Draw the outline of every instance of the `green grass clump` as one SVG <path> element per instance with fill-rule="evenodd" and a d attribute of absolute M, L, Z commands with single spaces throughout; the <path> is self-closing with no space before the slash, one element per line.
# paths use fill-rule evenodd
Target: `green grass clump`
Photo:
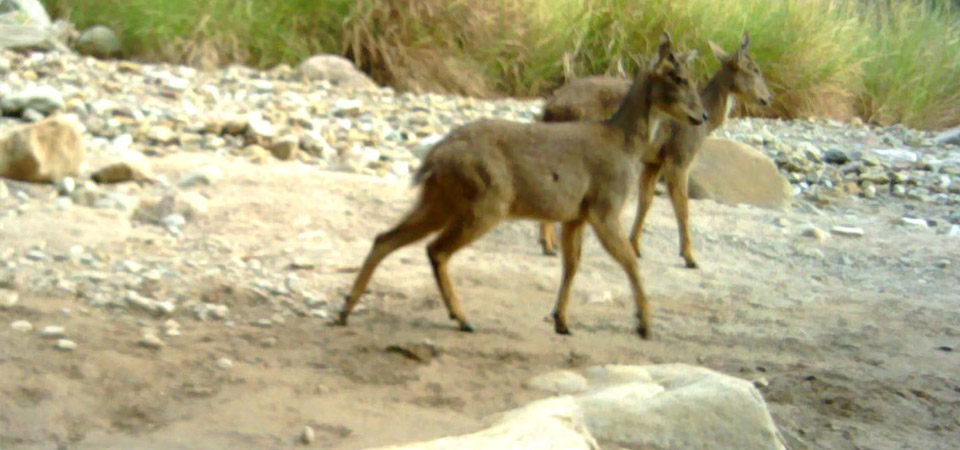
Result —
<path fill-rule="evenodd" d="M 718 66 L 706 43 L 709 39 L 732 51 L 745 30 L 752 36 L 751 54 L 763 69 L 777 100 L 773 107 L 749 112 L 786 118 L 818 116 L 846 119 L 856 115 L 880 124 L 901 122 L 918 128 L 937 128 L 960 123 L 960 18 L 948 0 L 892 0 L 880 3 L 857 0 L 426 0 L 194 0 L 46 0 L 52 15 L 71 19 L 81 29 L 101 23 L 120 32 L 126 56 L 212 67 L 236 62 L 266 68 L 280 63 L 297 64 L 311 54 L 323 52 L 345 54 L 376 80 L 402 90 L 447 92 L 478 96 L 537 96 L 546 94 L 571 78 L 596 74 L 630 76 L 654 53 L 661 32 L 668 29 L 680 46 L 701 50 L 695 71 L 704 79 Z"/>

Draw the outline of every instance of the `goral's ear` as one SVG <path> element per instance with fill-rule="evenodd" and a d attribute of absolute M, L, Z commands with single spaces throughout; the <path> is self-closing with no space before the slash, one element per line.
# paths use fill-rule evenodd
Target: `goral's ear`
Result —
<path fill-rule="evenodd" d="M 661 35 L 659 47 L 659 59 L 663 60 L 669 58 L 671 55 L 672 41 L 672 37 L 668 31 L 663 31 L 665 32 Z"/>
<path fill-rule="evenodd" d="M 749 50 L 750 43 L 750 39 L 749 32 L 745 31 L 744 32 L 740 46 L 739 50 L 745 52 Z"/>
<path fill-rule="evenodd" d="M 723 63 L 729 60 L 730 56 L 727 52 L 718 45 L 712 41 L 708 41 L 708 44 L 712 52 L 719 62 Z"/>

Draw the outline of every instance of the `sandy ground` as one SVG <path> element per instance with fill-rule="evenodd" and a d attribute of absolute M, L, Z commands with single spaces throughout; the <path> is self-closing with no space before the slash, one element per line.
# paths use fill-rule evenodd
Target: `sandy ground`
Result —
<path fill-rule="evenodd" d="M 273 315 L 278 305 L 197 269 L 187 281 L 198 297 L 229 304 L 235 325 L 195 321 L 187 311 L 176 313 L 183 332 L 158 351 L 137 346 L 140 329 L 163 321 L 131 311 L 90 308 L 70 296 L 47 294 L 21 285 L 21 302 L 0 316 L 0 449 L 185 449 L 298 447 L 298 435 L 306 424 L 317 430 L 313 448 L 352 449 L 429 439 L 483 428 L 484 417 L 543 396 L 521 387 L 527 378 L 549 370 L 607 363 L 692 363 L 767 384 L 761 391 L 793 448 L 858 449 L 948 449 L 960 446 L 960 311 L 960 239 L 891 223 L 904 213 L 904 204 L 851 204 L 820 210 L 798 207 L 786 213 L 692 201 L 695 242 L 701 269 L 687 270 L 677 255 L 676 228 L 668 200 L 659 197 L 648 221 L 642 270 L 654 311 L 654 339 L 642 342 L 634 333 L 633 309 L 625 276 L 589 231 L 570 309 L 572 337 L 557 336 L 546 318 L 552 308 L 560 274 L 560 259 L 541 256 L 534 222 L 508 222 L 454 258 L 451 270 L 476 334 L 459 333 L 444 311 L 421 242 L 397 252 L 382 265 L 348 328 L 334 327 L 318 318 L 290 317 L 282 324 L 260 329 L 249 322 Z M 213 161 L 228 175 L 221 183 L 200 190 L 210 197 L 210 215 L 188 225 L 181 240 L 172 239 L 162 230 L 84 208 L 0 219 L 0 247 L 23 248 L 44 239 L 51 252 L 79 243 L 113 257 L 164 261 L 171 266 L 227 262 L 232 256 L 259 258 L 267 269 L 281 272 L 293 254 L 317 261 L 317 269 L 296 272 L 305 288 L 327 294 L 338 306 L 373 238 L 400 218 L 416 194 L 406 183 L 307 169 L 283 162 L 264 166 L 200 155 L 178 155 L 154 161 L 155 171 L 171 175 Z M 51 341 L 12 331 L 7 324 L 18 319 L 65 326 L 80 348 L 70 353 L 53 349 Z M 822 243 L 800 234 L 801 226 L 811 222 L 827 230 L 831 225 L 855 225 L 865 229 L 864 237 L 833 236 Z M 385 349 L 418 344 L 432 341 L 439 354 L 423 363 Z M 226 356 L 235 366 L 225 371 L 215 362 Z M 623 218 L 625 225 L 633 218 L 632 202 Z"/>

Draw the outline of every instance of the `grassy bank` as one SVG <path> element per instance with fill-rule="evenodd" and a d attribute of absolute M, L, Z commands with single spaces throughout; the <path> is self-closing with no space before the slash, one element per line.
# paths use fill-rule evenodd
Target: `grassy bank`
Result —
<path fill-rule="evenodd" d="M 401 89 L 452 92 L 478 96 L 502 95 L 535 96 L 549 92 L 570 77 L 601 73 L 630 75 L 654 48 L 661 30 L 669 29 L 679 43 L 702 50 L 696 67 L 703 77 L 718 66 L 707 48 L 708 39 L 732 49 L 745 29 L 753 38 L 752 54 L 764 70 L 777 97 L 775 108 L 751 112 L 788 118 L 815 115 L 845 119 L 854 115 L 883 124 L 901 122 L 919 128 L 937 128 L 960 123 L 960 32 L 957 15 L 947 1 L 914 1 L 868 2 L 828 0 L 644 0 L 289 0 L 280 2 L 267 0 L 46 0 L 48 8 L 54 16 L 70 18 L 81 29 L 94 24 L 107 24 L 122 34 L 126 56 L 210 67 L 235 62 L 266 68 L 283 62 L 293 65 L 315 52 L 332 52 L 347 55 L 378 81 Z"/>

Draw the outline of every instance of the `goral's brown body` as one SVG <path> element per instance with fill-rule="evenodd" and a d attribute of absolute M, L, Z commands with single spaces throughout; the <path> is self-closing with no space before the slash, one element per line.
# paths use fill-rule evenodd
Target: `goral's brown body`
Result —
<path fill-rule="evenodd" d="M 393 251 L 439 230 L 438 235 L 426 248 L 441 295 L 451 318 L 457 320 L 462 330 L 473 331 L 473 326 L 467 321 L 448 274 L 448 263 L 453 253 L 471 243 L 507 218 L 523 218 L 563 222 L 564 259 L 562 282 L 553 314 L 557 333 L 569 334 L 566 317 L 570 287 L 578 265 L 584 225 L 589 223 L 606 249 L 624 269 L 630 281 L 639 321 L 638 332 L 646 338 L 649 328 L 650 315 L 639 275 L 636 257 L 618 221 L 626 196 L 637 179 L 635 156 L 654 142 L 649 124 L 664 117 L 700 122 L 708 119 L 695 89 L 687 81 L 687 66 L 693 54 L 675 55 L 668 38 L 662 43 L 657 63 L 649 71 L 639 74 L 613 117 L 603 122 L 521 123 L 497 120 L 480 120 L 455 129 L 430 151 L 415 177 L 415 182 L 421 185 L 421 197 L 414 209 L 394 228 L 377 236 L 339 316 L 339 322 L 343 324 L 363 293 L 377 265 Z"/>

